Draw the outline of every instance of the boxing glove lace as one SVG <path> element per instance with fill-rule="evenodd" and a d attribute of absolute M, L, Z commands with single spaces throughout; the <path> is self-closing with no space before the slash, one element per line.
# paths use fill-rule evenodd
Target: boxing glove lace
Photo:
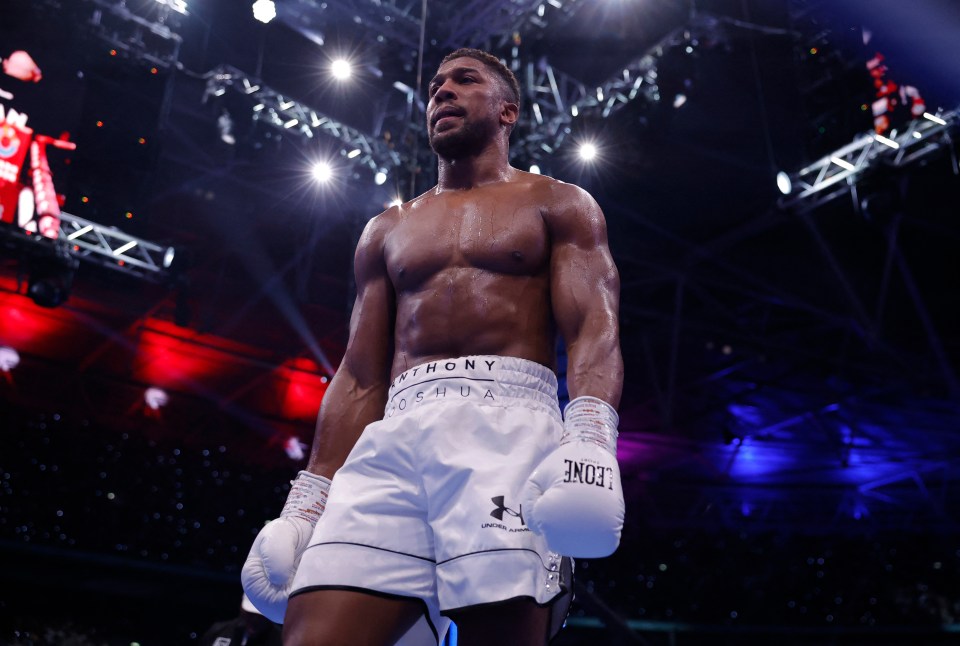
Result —
<path fill-rule="evenodd" d="M 559 446 L 543 459 L 526 482 L 521 499 L 523 503 L 522 511 L 531 530 L 543 536 L 551 550 L 569 556 L 587 558 L 608 556 L 615 551 L 620 541 L 625 509 L 616 452 L 618 415 L 610 405 L 596 397 L 578 397 L 569 403 L 564 412 L 564 432 Z"/>
<path fill-rule="evenodd" d="M 302 555 L 311 538 L 314 528 L 325 508 L 330 487 L 330 480 L 306 471 L 300 471 L 292 486 L 279 518 L 271 521 L 262 528 L 254 542 L 241 572 L 242 585 L 245 592 L 255 607 L 273 622 L 282 623 L 292 582 Z"/>

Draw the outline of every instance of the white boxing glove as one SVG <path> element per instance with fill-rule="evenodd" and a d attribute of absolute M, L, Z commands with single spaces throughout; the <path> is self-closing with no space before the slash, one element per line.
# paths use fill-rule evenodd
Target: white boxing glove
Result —
<path fill-rule="evenodd" d="M 527 481 L 522 494 L 522 511 L 531 530 L 543 536 L 551 550 L 567 556 L 591 558 L 608 556 L 615 551 L 619 543 L 624 520 L 625 507 L 616 452 L 618 415 L 610 405 L 596 397 L 578 397 L 568 404 L 564 412 L 564 432 L 559 446 L 542 460 Z"/>
<path fill-rule="evenodd" d="M 241 578 L 244 591 L 254 605 L 262 614 L 275 623 L 283 622 L 291 586 L 303 552 L 310 541 L 314 528 L 325 508 L 331 483 L 328 479 L 306 471 L 300 471 L 292 486 L 280 517 L 267 523 L 260 531 L 253 544 L 241 572 Z"/>

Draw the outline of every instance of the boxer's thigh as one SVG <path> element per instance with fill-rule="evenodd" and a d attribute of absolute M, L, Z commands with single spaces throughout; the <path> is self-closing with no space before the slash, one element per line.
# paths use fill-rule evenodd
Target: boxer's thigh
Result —
<path fill-rule="evenodd" d="M 300 593 L 290 599 L 285 618 L 283 633 L 284 645 L 339 646 L 346 644 L 362 644 L 370 646 L 387 646 L 396 643 L 418 620 L 424 613 L 424 603 L 412 598 L 394 597 L 357 591 L 324 589 Z"/>

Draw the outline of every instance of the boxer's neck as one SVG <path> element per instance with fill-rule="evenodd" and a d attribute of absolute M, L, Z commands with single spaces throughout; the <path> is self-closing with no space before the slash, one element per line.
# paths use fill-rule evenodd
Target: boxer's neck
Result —
<path fill-rule="evenodd" d="M 505 181 L 511 177 L 514 171 L 509 162 L 508 151 L 506 146 L 494 144 L 485 148 L 478 154 L 454 159 L 438 158 L 438 177 L 437 192 L 457 190 L 464 190 L 492 183 Z"/>

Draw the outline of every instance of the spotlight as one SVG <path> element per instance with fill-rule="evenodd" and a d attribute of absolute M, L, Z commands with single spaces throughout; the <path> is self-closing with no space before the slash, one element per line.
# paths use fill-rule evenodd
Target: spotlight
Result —
<path fill-rule="evenodd" d="M 31 266 L 27 293 L 36 304 L 42 307 L 52 308 L 60 305 L 68 299 L 69 294 L 76 271 L 79 265 L 79 261 L 65 253 L 56 257 L 45 261 L 40 261 Z"/>
<path fill-rule="evenodd" d="M 13 348 L 6 346 L 0 346 L 0 371 L 7 373 L 17 367 L 20 361 L 19 353 Z"/>
<path fill-rule="evenodd" d="M 228 112 L 225 109 L 218 118 L 217 121 L 217 125 L 220 135 L 222 141 L 228 145 L 232 145 L 236 144 L 236 139 L 233 133 L 233 122 Z"/>
<path fill-rule="evenodd" d="M 896 149 L 900 149 L 900 144 L 894 140 L 890 139 L 879 134 L 874 135 L 875 140 L 891 148 Z"/>
<path fill-rule="evenodd" d="M 162 262 L 162 266 L 165 268 L 170 268 L 175 258 L 175 247 L 169 247 L 165 250 Z"/>
<path fill-rule="evenodd" d="M 338 80 L 346 80 L 351 76 L 352 70 L 350 62 L 345 59 L 339 58 L 332 61 L 330 69 L 333 76 Z"/>
<path fill-rule="evenodd" d="M 151 387 L 144 392 L 144 399 L 147 406 L 153 411 L 157 411 L 168 403 L 169 397 L 165 391 L 159 388 Z"/>
<path fill-rule="evenodd" d="M 834 155 L 830 157 L 830 161 L 844 169 L 850 171 L 855 171 L 856 167 L 849 162 L 841 158 Z"/>
<path fill-rule="evenodd" d="M 253 14 L 255 19 L 264 23 L 268 23 L 276 17 L 276 8 L 273 0 L 257 0 L 252 6 Z"/>
<path fill-rule="evenodd" d="M 389 204 L 390 207 L 397 207 L 402 206 L 403 202 L 402 198 L 398 196 L 393 199 Z"/>
<path fill-rule="evenodd" d="M 592 143 L 585 143 L 580 145 L 578 152 L 581 159 L 588 162 L 595 160 L 597 156 L 598 152 L 596 145 Z"/>
<path fill-rule="evenodd" d="M 783 171 L 777 172 L 776 180 L 777 186 L 781 193 L 788 196 L 792 190 L 792 182 L 788 174 Z"/>
<path fill-rule="evenodd" d="M 319 161 L 314 164 L 312 168 L 312 174 L 315 180 L 321 183 L 327 183 L 333 176 L 333 170 L 329 163 L 323 161 Z"/>
<path fill-rule="evenodd" d="M 387 175 L 384 171 L 380 170 L 381 171 L 377 171 L 374 177 L 375 184 L 379 186 L 384 184 L 387 179 Z"/>
<path fill-rule="evenodd" d="M 539 166 L 536 164 L 534 164 L 529 167 L 529 172 L 535 174 L 541 174 L 541 170 Z"/>
<path fill-rule="evenodd" d="M 284 450 L 287 456 L 292 460 L 303 460 L 306 456 L 304 449 L 309 448 L 305 443 L 301 442 L 299 438 L 295 436 L 290 436 L 284 443 Z"/>

